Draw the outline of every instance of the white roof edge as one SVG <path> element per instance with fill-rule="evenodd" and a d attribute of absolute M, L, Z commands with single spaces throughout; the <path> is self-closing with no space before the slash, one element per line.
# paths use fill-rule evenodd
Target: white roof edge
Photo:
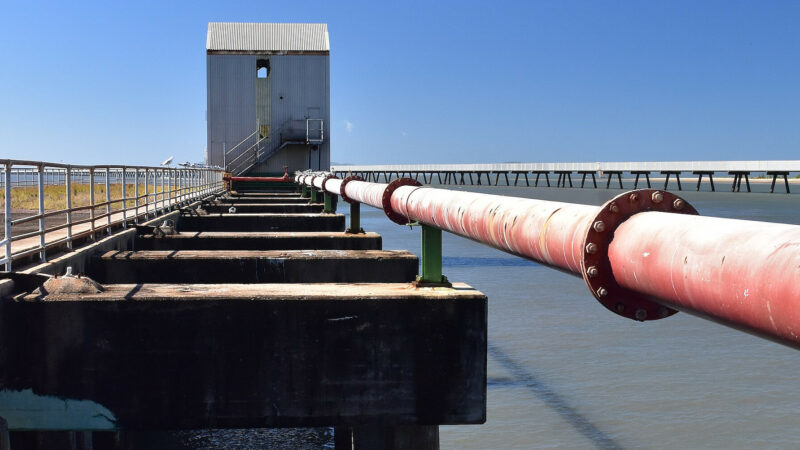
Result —
<path fill-rule="evenodd" d="M 206 47 L 207 51 L 260 52 L 329 52 L 330 48 L 328 29 L 326 23 L 259 23 L 237 22 L 209 22 L 208 27 Z"/>

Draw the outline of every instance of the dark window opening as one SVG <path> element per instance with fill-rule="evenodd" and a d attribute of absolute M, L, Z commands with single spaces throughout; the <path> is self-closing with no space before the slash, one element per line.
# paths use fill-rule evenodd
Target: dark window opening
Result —
<path fill-rule="evenodd" d="M 266 78 L 269 76 L 270 68 L 270 64 L 268 59 L 261 59 L 256 61 L 257 73 L 257 78 Z"/>

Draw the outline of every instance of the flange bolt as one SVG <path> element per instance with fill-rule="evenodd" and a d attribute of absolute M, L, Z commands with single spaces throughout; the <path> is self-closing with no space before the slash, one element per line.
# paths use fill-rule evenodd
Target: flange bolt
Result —
<path fill-rule="evenodd" d="M 618 205 L 614 202 L 613 202 L 609 205 L 609 209 L 612 213 L 616 213 L 620 210 L 619 209 Z"/>
<path fill-rule="evenodd" d="M 588 243 L 585 249 L 588 254 L 594 254 L 596 253 L 598 249 L 596 244 L 594 243 Z"/>
<path fill-rule="evenodd" d="M 637 309 L 635 313 L 635 316 L 636 320 L 643 321 L 647 318 L 647 311 L 643 309 Z"/>
<path fill-rule="evenodd" d="M 604 287 L 599 287 L 596 292 L 598 297 L 603 298 L 607 296 L 608 292 Z"/>
<path fill-rule="evenodd" d="M 655 192 L 653 192 L 651 198 L 654 203 L 658 203 L 662 202 L 663 198 L 663 194 L 661 192 L 657 191 Z"/>
<path fill-rule="evenodd" d="M 594 230 L 599 233 L 603 232 L 605 229 L 605 225 L 603 221 L 596 221 L 595 223 L 594 221 L 593 228 Z"/>
<path fill-rule="evenodd" d="M 596 266 L 590 266 L 586 271 L 588 276 L 591 277 L 596 277 L 598 274 L 598 270 Z"/>
<path fill-rule="evenodd" d="M 682 210 L 685 204 L 685 203 L 682 199 L 678 198 L 679 199 L 675 199 L 673 203 L 673 207 L 677 210 Z"/>
<path fill-rule="evenodd" d="M 632 193 L 631 195 L 630 193 L 629 199 L 631 202 L 635 202 L 638 201 L 639 197 L 640 196 L 636 193 Z"/>

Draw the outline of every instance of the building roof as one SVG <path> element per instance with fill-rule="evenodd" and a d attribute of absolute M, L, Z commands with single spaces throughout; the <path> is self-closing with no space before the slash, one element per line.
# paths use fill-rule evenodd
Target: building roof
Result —
<path fill-rule="evenodd" d="M 207 43 L 207 53 L 328 53 L 330 49 L 327 24 L 313 23 L 246 23 L 210 22 L 208 26 Z"/>

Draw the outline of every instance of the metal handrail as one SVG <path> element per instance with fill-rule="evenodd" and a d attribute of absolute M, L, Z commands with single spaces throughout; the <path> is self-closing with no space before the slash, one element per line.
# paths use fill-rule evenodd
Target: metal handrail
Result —
<path fill-rule="evenodd" d="M 243 143 L 248 140 L 258 132 L 258 130 L 255 131 L 243 139 L 238 143 L 231 148 L 232 149 L 227 150 L 225 154 L 229 154 L 236 148 Z"/>
<path fill-rule="evenodd" d="M 226 163 L 226 170 L 233 173 L 240 172 L 241 167 L 245 164 L 239 163 L 234 165 L 235 162 L 240 160 L 242 157 L 250 155 L 251 150 L 253 150 L 254 155 L 256 159 L 257 159 L 260 148 L 261 143 L 266 140 L 269 140 L 269 135 L 259 139 L 252 145 L 246 149 L 242 151 L 232 160 Z"/>
<path fill-rule="evenodd" d="M 110 233 L 115 226 L 125 229 L 132 223 L 138 224 L 140 218 L 150 219 L 191 202 L 222 191 L 224 170 L 216 167 L 168 167 L 105 165 L 75 165 L 37 161 L 0 159 L 1 181 L 4 205 L 4 236 L 0 243 L 4 251 L 0 262 L 7 272 L 11 270 L 15 260 L 36 253 L 42 262 L 47 262 L 47 250 L 64 244 L 71 250 L 74 241 L 87 236 L 94 240 L 101 231 Z M 16 218 L 12 217 L 15 190 L 36 187 L 37 213 Z M 66 190 L 58 197 L 67 207 L 46 211 L 44 198 L 50 194 L 54 185 Z M 77 194 L 76 186 L 88 185 L 88 204 L 72 206 Z M 14 226 L 39 221 L 38 229 L 14 234 Z M 46 219 L 65 214 L 67 220 L 55 225 L 46 223 Z M 95 189 L 100 184 L 106 191 L 95 201 Z M 112 186 L 120 186 L 120 196 L 111 196 Z M 88 211 L 88 216 L 74 220 L 73 214 Z M 132 194 L 127 190 L 129 186 L 134 189 Z"/>

